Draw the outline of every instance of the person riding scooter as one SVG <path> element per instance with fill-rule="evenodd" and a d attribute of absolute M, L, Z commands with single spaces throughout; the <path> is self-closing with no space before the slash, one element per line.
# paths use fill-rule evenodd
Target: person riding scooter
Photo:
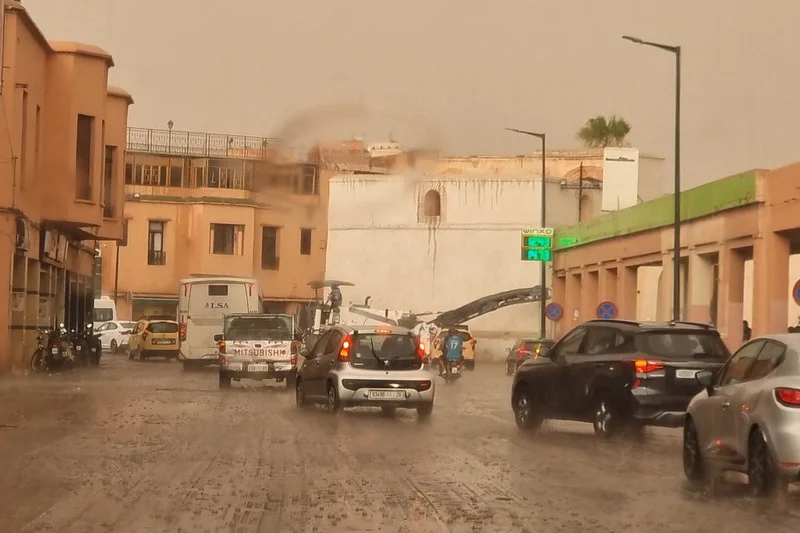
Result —
<path fill-rule="evenodd" d="M 439 359 L 440 375 L 442 377 L 447 370 L 446 362 L 453 361 L 461 362 L 463 359 L 462 351 L 463 345 L 463 341 L 457 330 L 450 328 L 445 336 L 443 344 L 443 356 Z"/>

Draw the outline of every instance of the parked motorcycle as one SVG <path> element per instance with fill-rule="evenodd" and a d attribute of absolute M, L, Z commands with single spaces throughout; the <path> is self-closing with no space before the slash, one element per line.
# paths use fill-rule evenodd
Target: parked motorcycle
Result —
<path fill-rule="evenodd" d="M 94 333 L 93 327 L 93 323 L 88 323 L 86 327 L 85 338 L 90 351 L 88 360 L 90 365 L 95 366 L 99 366 L 102 355 L 102 342 L 100 339 L 101 333 Z"/>
<path fill-rule="evenodd" d="M 70 343 L 70 344 L 75 355 L 75 362 L 76 366 L 87 366 L 89 363 L 89 346 L 84 335 L 74 330 L 70 330 L 66 337 Z"/>
<path fill-rule="evenodd" d="M 62 322 L 57 329 L 49 330 L 42 328 L 38 328 L 39 334 L 37 337 L 37 347 L 31 359 L 31 368 L 34 373 L 42 373 L 49 370 L 70 368 L 74 366 L 76 362 L 76 352 L 73 348 L 72 341 Z"/>

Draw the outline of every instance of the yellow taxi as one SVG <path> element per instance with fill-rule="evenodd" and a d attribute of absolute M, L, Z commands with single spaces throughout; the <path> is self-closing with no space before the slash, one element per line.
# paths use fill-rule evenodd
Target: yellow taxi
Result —
<path fill-rule="evenodd" d="M 464 367 L 473 371 L 475 364 L 475 348 L 477 341 L 471 334 L 469 326 L 465 325 L 452 326 L 461 338 L 463 343 L 462 348 L 462 355 L 464 359 Z M 430 358 L 434 359 L 442 356 L 442 346 L 450 328 L 449 326 L 444 328 L 439 328 L 436 333 L 431 344 Z"/>
<path fill-rule="evenodd" d="M 179 350 L 179 325 L 175 320 L 165 317 L 149 317 L 139 320 L 130 335 L 127 349 L 129 359 L 137 359 L 142 360 L 152 357 L 163 357 L 167 359 L 177 359 Z"/>

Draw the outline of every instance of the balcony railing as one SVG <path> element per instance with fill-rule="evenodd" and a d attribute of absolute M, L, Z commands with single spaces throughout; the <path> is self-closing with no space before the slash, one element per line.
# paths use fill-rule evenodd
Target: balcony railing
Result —
<path fill-rule="evenodd" d="M 166 252 L 164 251 L 152 250 L 148 250 L 148 265 L 158 265 L 158 266 L 166 264 Z"/>
<path fill-rule="evenodd" d="M 197 132 L 137 128 L 129 127 L 127 133 L 127 151 L 134 152 L 180 156 L 247 159 L 253 160 L 266 159 L 269 154 L 279 149 L 283 155 L 294 160 L 307 160 L 307 153 L 300 148 L 287 149 L 279 146 L 279 139 L 271 138 Z"/>

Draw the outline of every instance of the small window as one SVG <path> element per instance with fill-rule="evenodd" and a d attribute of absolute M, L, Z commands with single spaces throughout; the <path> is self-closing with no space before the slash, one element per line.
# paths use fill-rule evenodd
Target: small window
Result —
<path fill-rule="evenodd" d="M 563 340 L 556 346 L 559 354 L 577 354 L 580 348 L 586 334 L 585 328 L 576 328 L 565 336 Z"/>
<path fill-rule="evenodd" d="M 80 114 L 77 116 L 76 139 L 75 193 L 75 198 L 83 200 L 91 200 L 93 180 L 92 147 L 94 136 L 94 117 Z"/>
<path fill-rule="evenodd" d="M 624 337 L 615 329 L 607 327 L 591 327 L 587 329 L 586 339 L 581 349 L 581 353 L 585 355 L 594 355 L 620 353 L 620 348 L 624 345 L 625 341 Z"/>
<path fill-rule="evenodd" d="M 172 187 L 181 187 L 182 183 L 182 167 L 176 167 L 174 166 L 170 168 L 170 181 L 169 185 Z"/>
<path fill-rule="evenodd" d="M 300 231 L 300 255 L 311 255 L 311 240 L 312 230 L 307 228 L 302 228 Z"/>
<path fill-rule="evenodd" d="M 208 285 L 208 296 L 228 296 L 228 285 Z"/>
<path fill-rule="evenodd" d="M 222 224 L 215 224 L 211 223 L 211 253 L 218 255 L 243 255 L 244 225 Z"/>
<path fill-rule="evenodd" d="M 162 221 L 149 221 L 148 232 L 148 265 L 166 265 L 166 257 L 164 249 L 164 233 L 165 223 Z"/>
<path fill-rule="evenodd" d="M 427 217 L 441 217 L 441 197 L 438 191 L 434 190 L 430 190 L 424 195 L 423 208 L 423 215 Z"/>
<path fill-rule="evenodd" d="M 277 227 L 262 227 L 262 239 L 261 262 L 262 270 L 278 270 L 279 266 L 278 244 L 279 228 Z"/>

